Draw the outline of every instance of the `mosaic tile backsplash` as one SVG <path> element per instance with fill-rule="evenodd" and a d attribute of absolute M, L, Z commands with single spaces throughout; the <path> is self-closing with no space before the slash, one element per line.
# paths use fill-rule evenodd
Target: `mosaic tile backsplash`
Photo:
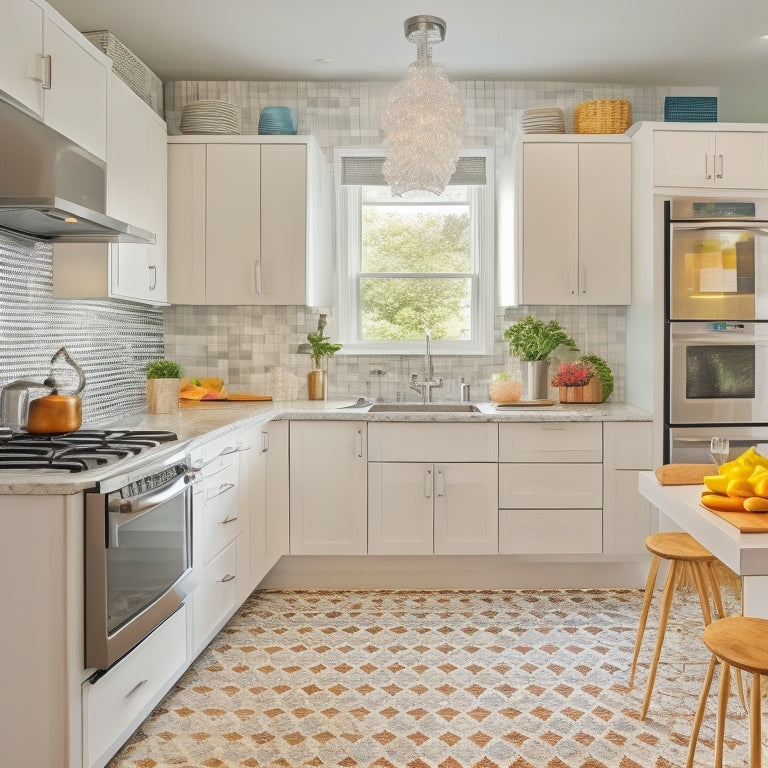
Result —
<path fill-rule="evenodd" d="M 302 307 L 225 307 L 181 306 L 164 309 L 166 355 L 179 360 L 191 373 L 223 377 L 233 390 L 275 394 L 281 370 L 298 376 L 298 397 L 306 397 L 306 374 L 310 366 L 309 356 L 296 354 L 296 349 L 317 326 L 317 311 Z M 170 134 L 179 134 L 182 108 L 186 102 L 201 99 L 223 99 L 240 106 L 242 134 L 257 134 L 260 109 L 272 105 L 286 105 L 298 115 L 298 133 L 314 135 L 330 163 L 334 146 L 382 146 L 381 117 L 392 83 L 326 82 L 179 81 L 165 84 L 166 118 Z M 465 146 L 490 146 L 502 151 L 517 129 L 523 109 L 558 106 L 564 110 L 567 132 L 573 132 L 573 108 L 584 100 L 600 98 L 624 98 L 632 103 L 634 121 L 661 119 L 665 90 L 652 86 L 614 85 L 552 82 L 458 81 L 466 109 Z M 490 374 L 509 367 L 508 348 L 502 337 L 503 330 L 516 319 L 531 312 L 545 320 L 558 319 L 583 349 L 607 359 L 617 381 L 612 400 L 623 401 L 625 368 L 625 308 L 619 307 L 521 307 L 496 310 L 494 356 L 474 357 L 435 357 L 435 373 L 444 377 L 446 386 L 434 393 L 439 400 L 458 400 L 460 380 L 470 383 L 472 399 L 487 400 Z M 372 397 L 389 400 L 418 399 L 406 384 L 411 373 L 423 374 L 422 356 L 351 356 L 340 354 L 329 360 L 329 397 Z"/>
<path fill-rule="evenodd" d="M 61 346 L 65 346 L 73 358 L 84 370 L 87 385 L 81 394 L 84 423 L 104 422 L 144 410 L 146 406 L 146 386 L 142 370 L 147 361 L 163 356 L 162 314 L 157 309 L 130 302 L 111 300 L 57 300 L 52 297 L 52 246 L 0 232 L 0 386 L 17 379 L 29 379 L 40 383 L 49 375 L 51 358 Z"/>

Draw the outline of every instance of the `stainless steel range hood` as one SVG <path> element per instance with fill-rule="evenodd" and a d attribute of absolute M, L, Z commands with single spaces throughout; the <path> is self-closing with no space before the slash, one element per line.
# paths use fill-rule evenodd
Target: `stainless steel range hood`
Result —
<path fill-rule="evenodd" d="M 0 228 L 48 241 L 63 242 L 122 242 L 155 244 L 155 234 L 106 215 L 106 165 L 62 135 L 6 102 L 0 100 Z"/>

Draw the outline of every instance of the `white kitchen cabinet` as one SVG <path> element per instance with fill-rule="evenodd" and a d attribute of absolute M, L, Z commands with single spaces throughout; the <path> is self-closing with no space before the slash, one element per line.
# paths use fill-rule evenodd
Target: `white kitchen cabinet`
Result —
<path fill-rule="evenodd" d="M 117 76 L 110 73 L 109 106 L 109 130 L 106 214 L 153 232 L 157 238 L 155 244 L 116 243 L 55 243 L 53 263 L 55 298 L 118 298 L 155 304 L 165 304 L 167 299 L 167 168 L 167 135 L 165 122 Z"/>
<path fill-rule="evenodd" d="M 505 554 L 600 554 L 603 550 L 603 467 L 602 424 L 583 422 L 499 424 L 499 552 Z"/>
<path fill-rule="evenodd" d="M 366 426 L 364 422 L 294 421 L 290 423 L 290 555 L 318 555 L 365 554 L 367 549 L 367 481 Z"/>
<path fill-rule="evenodd" d="M 267 434 L 268 448 L 266 459 L 266 568 L 271 569 L 283 555 L 287 555 L 290 549 L 289 538 L 289 432 L 288 421 L 276 421 L 263 425 Z"/>
<path fill-rule="evenodd" d="M 638 471 L 652 469 L 652 428 L 650 423 L 636 422 L 612 422 L 604 424 L 605 448 L 604 486 L 604 552 L 619 554 L 648 554 L 644 542 L 647 537 L 654 532 L 654 513 L 650 503 L 638 493 Z"/>
<path fill-rule="evenodd" d="M 168 139 L 168 220 L 169 300 L 176 304 L 251 305 L 298 305 L 329 306 L 332 300 L 329 191 L 325 159 L 312 136 L 290 137 L 239 136 L 235 137 L 182 137 Z"/>
<path fill-rule="evenodd" d="M 497 429 L 495 424 L 420 424 L 374 422 L 368 425 L 369 448 L 368 549 L 370 554 L 494 554 L 498 552 L 498 528 Z"/>
<path fill-rule="evenodd" d="M 100 159 L 106 160 L 107 71 L 112 62 L 46 3 L 29 0 L 6 0 L 3 9 L 3 23 L 0 27 L 0 89 L 21 107 L 41 118 L 45 123 Z"/>
<path fill-rule="evenodd" d="M 664 187 L 740 189 L 768 189 L 768 132 L 755 130 L 749 131 L 654 130 L 654 185 Z"/>
<path fill-rule="evenodd" d="M 519 213 L 521 224 L 519 247 L 521 286 L 519 303 L 529 305 L 628 305 L 631 300 L 630 286 L 631 268 L 631 147 L 628 139 L 573 140 L 541 141 L 537 137 L 522 143 L 522 193 Z"/>

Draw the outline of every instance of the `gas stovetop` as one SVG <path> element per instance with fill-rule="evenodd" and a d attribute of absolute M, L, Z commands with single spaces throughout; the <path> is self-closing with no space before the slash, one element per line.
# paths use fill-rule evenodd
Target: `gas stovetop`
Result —
<path fill-rule="evenodd" d="M 95 430 L 87 429 L 65 434 L 47 435 L 32 434 L 0 429 L 0 471 L 15 471 L 32 470 L 46 472 L 71 473 L 99 468 L 137 455 L 143 451 L 177 439 L 177 435 L 173 432 L 123 429 L 105 430 Z"/>

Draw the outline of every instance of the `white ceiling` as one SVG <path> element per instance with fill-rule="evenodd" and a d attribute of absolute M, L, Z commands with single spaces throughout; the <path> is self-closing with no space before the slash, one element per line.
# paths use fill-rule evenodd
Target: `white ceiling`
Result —
<path fill-rule="evenodd" d="M 755 84 L 768 79 L 768 41 L 759 37 L 768 33 L 768 3 L 764 0 L 457 0 L 436 0 L 416 4 L 408 0 L 105 0 L 47 0 L 81 31 L 108 29 L 164 80 L 399 80 L 416 54 L 415 47 L 404 38 L 403 20 L 422 13 L 442 17 L 447 23 L 446 41 L 434 48 L 434 58 L 444 64 L 450 79 L 540 80 L 690 86 L 719 86 L 738 83 Z"/>

